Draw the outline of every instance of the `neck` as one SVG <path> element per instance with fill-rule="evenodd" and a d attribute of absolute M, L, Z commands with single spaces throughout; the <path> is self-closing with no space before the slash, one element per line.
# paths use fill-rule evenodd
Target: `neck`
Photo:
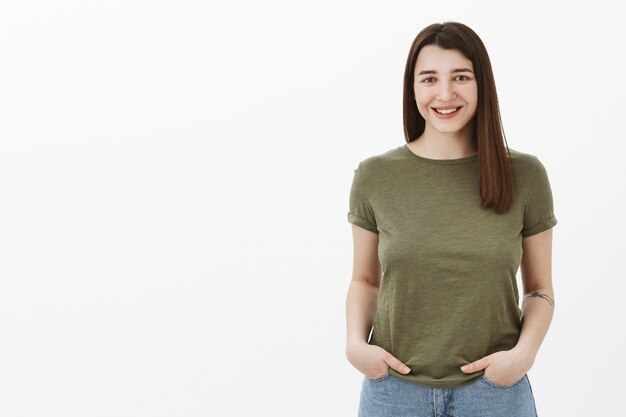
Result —
<path fill-rule="evenodd" d="M 455 159 L 467 157 L 476 154 L 477 150 L 473 146 L 471 138 L 472 127 L 470 122 L 460 131 L 447 134 L 439 132 L 426 125 L 424 133 L 415 140 L 407 145 L 418 154 L 427 158 L 438 159 Z"/>

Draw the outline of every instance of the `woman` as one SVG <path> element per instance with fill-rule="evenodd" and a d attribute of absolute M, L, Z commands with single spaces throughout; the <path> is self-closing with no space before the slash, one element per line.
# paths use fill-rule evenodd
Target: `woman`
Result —
<path fill-rule="evenodd" d="M 536 417 L 535 402 L 527 375 L 550 324 L 554 306 L 551 273 L 552 226 L 556 225 L 551 189 L 545 167 L 536 156 L 508 148 L 502 129 L 495 85 L 488 53 L 476 32 L 459 22 L 429 25 L 418 34 L 410 49 L 404 76 L 404 127 L 406 144 L 359 162 L 350 191 L 348 221 L 352 223 L 354 250 L 353 275 L 347 297 L 347 358 L 364 376 L 358 415 L 363 416 Z M 516 274 L 520 264 L 524 295 L 520 310 Z"/>

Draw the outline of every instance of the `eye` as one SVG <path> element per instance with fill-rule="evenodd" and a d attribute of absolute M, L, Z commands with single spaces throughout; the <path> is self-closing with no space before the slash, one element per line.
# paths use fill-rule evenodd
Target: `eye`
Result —
<path fill-rule="evenodd" d="M 427 80 L 434 79 L 434 77 L 428 77 L 424 79 L 423 78 L 422 82 L 426 82 L 427 84 L 431 82 L 427 82 Z"/>
<path fill-rule="evenodd" d="M 460 75 L 457 77 L 463 77 L 465 78 L 461 81 L 469 80 L 469 77 L 468 77 L 464 75 Z"/>

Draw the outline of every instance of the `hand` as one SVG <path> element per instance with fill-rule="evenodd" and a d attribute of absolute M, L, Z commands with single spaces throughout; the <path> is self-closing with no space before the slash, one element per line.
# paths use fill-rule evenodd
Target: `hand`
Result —
<path fill-rule="evenodd" d="M 534 359 L 528 354 L 520 350 L 514 349 L 495 352 L 478 360 L 463 366 L 461 370 L 466 373 L 473 373 L 484 369 L 484 376 L 490 381 L 498 385 L 509 386 L 524 376 L 533 365 Z"/>
<path fill-rule="evenodd" d="M 350 363 L 369 379 L 375 379 L 386 375 L 390 367 L 398 372 L 406 375 L 410 370 L 407 366 L 384 349 L 376 345 L 371 345 L 365 342 L 358 343 L 349 345 L 346 351 L 347 357 Z"/>

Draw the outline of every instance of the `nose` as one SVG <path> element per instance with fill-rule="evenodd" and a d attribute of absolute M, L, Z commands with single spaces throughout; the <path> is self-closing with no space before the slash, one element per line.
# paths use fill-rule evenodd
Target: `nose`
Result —
<path fill-rule="evenodd" d="M 440 81 L 438 89 L 438 100 L 441 102 L 446 102 L 451 101 L 455 98 L 454 85 L 447 81 Z"/>

